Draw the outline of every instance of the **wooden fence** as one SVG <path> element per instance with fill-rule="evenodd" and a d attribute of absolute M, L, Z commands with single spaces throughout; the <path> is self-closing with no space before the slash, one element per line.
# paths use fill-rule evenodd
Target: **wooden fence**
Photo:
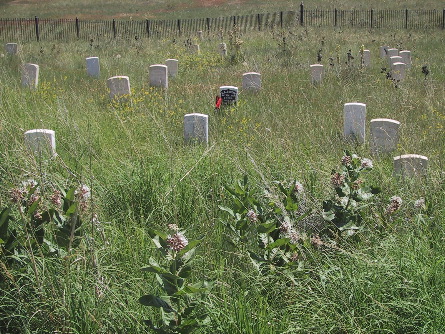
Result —
<path fill-rule="evenodd" d="M 306 9 L 301 5 L 298 11 L 286 11 L 258 14 L 210 18 L 163 20 L 93 20 L 65 19 L 40 19 L 36 17 L 32 19 L 0 19 L 0 39 L 6 42 L 16 41 L 69 40 L 77 39 L 88 40 L 102 38 L 130 38 L 134 39 L 145 38 L 170 38 L 180 36 L 196 36 L 198 30 L 208 34 L 217 34 L 221 31 L 227 32 L 235 26 L 242 32 L 257 30 L 283 29 L 297 26 L 320 27 L 341 27 L 407 29 L 445 29 L 445 10 L 428 10 L 422 9 L 410 10 L 406 9 L 398 10 L 334 10 Z"/>

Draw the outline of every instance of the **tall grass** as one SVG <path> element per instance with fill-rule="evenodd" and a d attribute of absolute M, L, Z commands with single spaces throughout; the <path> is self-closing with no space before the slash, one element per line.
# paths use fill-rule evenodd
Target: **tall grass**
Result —
<path fill-rule="evenodd" d="M 0 328 L 6 333 L 94 333 L 145 332 L 141 319 L 154 318 L 158 315 L 137 303 L 140 295 L 158 292 L 152 275 L 139 271 L 156 252 L 147 232 L 147 227 L 165 230 L 168 223 L 177 223 L 192 238 L 201 238 L 193 280 L 210 279 L 215 285 L 205 301 L 212 324 L 202 333 L 442 333 L 445 328 L 443 291 L 445 287 L 443 246 L 444 230 L 444 175 L 443 171 L 445 114 L 443 109 L 445 69 L 440 56 L 445 53 L 442 32 L 294 29 L 241 35 L 244 60 L 235 63 L 217 54 L 218 37 L 210 36 L 201 42 L 201 55 L 190 54 L 184 47 L 185 40 L 135 41 L 98 41 L 94 46 L 81 42 L 62 44 L 25 44 L 17 58 L 7 55 L 0 60 L 4 69 L 0 75 L 1 206 L 9 205 L 9 189 L 30 177 L 50 179 L 61 184 L 74 180 L 91 186 L 94 209 L 102 223 L 94 228 L 89 224 L 85 235 L 94 239 L 93 248 L 87 239 L 72 253 L 63 259 L 39 258 L 36 267 L 44 286 L 36 288 L 35 275 L 24 259 L 14 266 L 2 255 Z M 259 276 L 247 255 L 230 244 L 231 236 L 221 223 L 222 215 L 218 207 L 229 202 L 224 188 L 247 174 L 258 193 L 274 180 L 299 179 L 304 185 L 314 211 L 321 212 L 321 202 L 332 194 L 329 182 L 331 170 L 337 167 L 344 148 L 369 157 L 369 144 L 358 146 L 345 142 L 342 136 L 343 104 L 354 101 L 367 103 L 367 121 L 373 118 L 392 118 L 402 122 L 400 144 L 392 155 L 375 158 L 370 181 L 384 190 L 365 219 L 365 228 L 357 240 L 344 240 L 339 250 L 312 250 L 297 272 L 295 283 L 281 275 Z M 413 50 L 413 63 L 406 80 L 396 88 L 379 70 L 388 64 L 377 56 L 379 45 L 387 45 Z M 241 93 L 238 105 L 214 112 L 214 99 L 220 85 L 241 85 L 241 75 L 249 70 L 262 73 L 263 89 L 259 94 Z M 41 162 L 28 154 L 23 142 L 23 132 L 35 128 L 55 129 L 58 158 Z M 182 123 L 184 114 L 198 112 L 210 115 L 210 141 L 208 146 L 187 146 L 183 144 Z M 415 152 L 430 158 L 427 178 L 397 179 L 392 174 L 392 156 Z M 179 77 L 170 80 L 168 91 L 148 87 L 148 65 L 164 62 L 168 58 L 179 58 Z M 110 103 L 105 81 L 113 75 L 129 75 L 132 89 L 131 101 L 123 104 Z M 32 92 L 20 87 L 20 65 L 23 61 L 40 64 L 41 77 L 38 89 Z M 326 78 L 320 86 L 310 85 L 309 64 L 315 63 L 322 40 Z M 86 77 L 85 56 L 100 57 L 101 77 L 97 79 Z M 392 195 L 403 197 L 403 207 L 393 218 L 382 214 Z M 372 66 L 363 70 L 357 65 L 358 52 L 362 44 L 372 52 Z M 423 196 L 432 206 L 427 215 L 419 215 L 412 203 Z M 356 56 L 355 66 L 345 66 L 346 53 L 350 48 Z M 328 59 L 338 55 L 342 61 L 330 69 Z M 425 79 L 420 70 L 425 63 L 430 67 L 430 75 Z M 286 39 L 286 49 L 282 44 L 283 35 Z"/>
<path fill-rule="evenodd" d="M 292 10 L 299 11 L 300 1 L 280 0 L 271 1 L 255 0 L 246 0 L 234 2 L 226 0 L 216 1 L 189 1 L 171 0 L 167 2 L 159 1 L 130 0 L 125 2 L 96 0 L 92 1 L 80 0 L 74 2 L 63 0 L 18 2 L 5 0 L 0 2 L 0 15 L 5 18 L 15 18 L 24 17 L 31 18 L 35 16 L 42 18 L 64 18 L 99 19 L 109 18 L 122 19 L 164 19 L 229 16 L 242 14 L 251 14 Z M 313 0 L 304 4 L 307 8 L 330 9 L 403 9 L 428 8 L 441 10 L 443 6 L 440 1 L 434 0 L 383 1 L 371 0 L 365 3 L 351 0 Z"/>

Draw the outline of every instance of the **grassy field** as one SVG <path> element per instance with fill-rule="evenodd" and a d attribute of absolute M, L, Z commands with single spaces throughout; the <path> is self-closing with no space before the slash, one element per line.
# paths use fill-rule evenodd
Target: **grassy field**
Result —
<path fill-rule="evenodd" d="M 91 1 L 85 0 L 72 1 L 62 0 L 18 0 L 8 1 L 2 0 L 0 4 L 0 17 L 5 18 L 32 17 L 37 16 L 41 18 L 71 18 L 78 17 L 82 19 L 126 18 L 124 19 L 185 18 L 228 16 L 233 15 L 293 10 L 299 10 L 300 1 L 280 0 L 271 1 L 245 0 L 236 1 L 232 0 L 205 0 L 183 1 L 179 0 L 161 1 L 131 0 L 123 2 L 114 0 L 110 1 L 98 0 Z M 406 8 L 413 9 L 433 9 L 442 10 L 443 5 L 440 1 L 434 0 L 421 1 L 417 0 L 395 1 L 370 0 L 365 3 L 351 0 L 327 1 L 316 0 L 303 3 L 309 8 L 331 9 L 335 8 L 344 9 L 402 9 Z"/>
<path fill-rule="evenodd" d="M 316 29 L 298 27 L 283 31 L 255 32 L 242 35 L 238 54 L 226 34 L 229 55 L 223 59 L 216 50 L 220 41 L 215 35 L 200 41 L 201 54 L 192 54 L 184 47 L 187 36 L 174 40 L 149 40 L 84 42 L 25 44 L 17 56 L 6 55 L 0 59 L 3 69 L 0 75 L 0 146 L 0 209 L 9 208 L 0 215 L 0 289 L 0 333 L 150 333 L 142 319 L 159 320 L 161 309 L 143 306 L 137 301 L 145 294 L 164 295 L 163 289 L 153 274 L 167 275 L 159 269 L 140 271 L 154 259 L 168 271 L 177 254 L 169 249 L 170 258 L 159 254 L 153 229 L 170 234 L 168 224 L 178 224 L 190 242 L 200 239 L 190 271 L 182 274 L 190 283 L 213 282 L 208 293 L 186 288 L 186 302 L 200 296 L 196 316 L 207 314 L 208 325 L 197 325 L 196 333 L 439 333 L 445 330 L 444 220 L 445 92 L 444 38 L 442 32 Z M 258 222 L 248 219 L 248 211 L 261 205 L 265 211 L 278 195 L 275 180 L 287 184 L 299 180 L 305 191 L 296 201 L 311 212 L 302 225 L 298 221 L 301 211 L 289 216 L 299 235 L 294 257 L 288 266 L 271 265 L 258 272 L 249 254 L 265 252 L 256 244 Z M 331 181 L 332 169 L 339 170 L 345 149 L 362 157 L 372 158 L 373 170 L 363 174 L 364 181 L 381 189 L 360 212 L 356 228 L 342 233 L 321 220 L 323 201 L 335 197 Z M 371 157 L 368 137 L 362 146 L 343 139 L 343 105 L 349 101 L 367 104 L 367 127 L 373 118 L 392 118 L 401 122 L 401 135 L 396 151 L 389 155 Z M 381 44 L 413 51 L 413 63 L 405 81 L 396 86 L 380 71 L 388 62 L 377 55 Z M 221 85 L 241 86 L 242 73 L 256 70 L 262 74 L 262 91 L 256 95 L 241 90 L 239 104 L 215 112 L 213 103 Z M 55 130 L 57 157 L 47 161 L 31 155 L 24 144 L 24 131 L 39 128 Z M 192 112 L 209 114 L 209 145 L 184 145 L 183 141 L 183 116 Z M 393 175 L 393 156 L 410 153 L 421 154 L 429 157 L 428 176 L 400 179 Z M 179 58 L 179 76 L 170 79 L 168 91 L 148 86 L 148 67 L 170 58 Z M 247 174 L 253 200 L 234 221 L 221 207 L 236 208 L 226 187 L 232 187 Z M 105 79 L 115 75 L 128 75 L 133 93 L 125 103 L 110 102 Z M 20 87 L 20 67 L 23 62 L 40 64 L 40 84 L 34 91 Z M 309 65 L 315 63 L 321 47 L 326 73 L 323 84 L 315 86 L 310 83 Z M 86 76 L 85 57 L 99 56 L 102 74 L 97 80 Z M 361 45 L 372 51 L 372 67 L 362 68 L 359 63 Z M 62 194 L 65 206 L 56 208 L 53 188 L 78 190 Z M 238 240 L 232 229 L 235 222 L 246 223 L 246 240 Z M 387 208 L 393 195 L 403 199 L 401 208 L 391 214 Z M 28 178 L 39 183 L 38 200 L 32 187 L 21 193 Z M 283 214 L 276 211 L 269 218 L 283 231 Z M 5 4 L 3 14 L 16 8 L 32 8 L 32 3 L 15 7 L 14 2 Z M 65 229 L 72 221 L 83 222 L 79 230 Z M 131 14 L 142 5 L 135 0 L 127 5 Z M 45 220 L 52 208 L 62 213 Z M 247 2 L 239 10 L 252 10 L 254 4 Z M 346 65 L 348 49 L 356 58 Z M 81 184 L 92 190 L 83 198 Z M 17 244 L 6 243 L 10 236 L 17 236 Z M 421 70 L 426 64 L 430 72 L 426 79 Z M 43 230 L 46 242 L 38 242 Z M 333 57 L 335 65 L 329 67 L 329 57 Z"/>

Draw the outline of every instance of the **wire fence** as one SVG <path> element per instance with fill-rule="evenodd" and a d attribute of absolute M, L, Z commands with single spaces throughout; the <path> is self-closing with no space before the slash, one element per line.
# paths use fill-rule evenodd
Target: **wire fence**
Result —
<path fill-rule="evenodd" d="M 76 39 L 87 40 L 102 38 L 135 38 L 167 38 L 196 35 L 198 31 L 209 34 L 217 34 L 221 32 L 226 32 L 236 27 L 242 32 L 257 30 L 283 29 L 297 26 L 316 27 L 334 27 L 410 29 L 445 29 L 445 10 L 428 9 L 376 10 L 341 10 L 305 9 L 302 4 L 298 11 L 285 11 L 257 14 L 208 18 L 164 20 L 91 20 L 67 19 L 41 19 L 37 17 L 30 19 L 0 19 L 0 39 L 4 41 L 31 41 L 72 40 Z"/>

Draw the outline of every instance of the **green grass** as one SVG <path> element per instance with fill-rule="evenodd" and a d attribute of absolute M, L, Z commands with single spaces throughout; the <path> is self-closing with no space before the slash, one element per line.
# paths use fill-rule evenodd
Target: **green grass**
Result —
<path fill-rule="evenodd" d="M 34 272 L 25 259 L 21 266 L 11 264 L 1 257 L 13 282 L 2 267 L 0 272 L 1 308 L 0 329 L 7 333 L 47 333 L 68 328 L 75 333 L 144 333 L 142 319 L 155 318 L 157 313 L 137 303 L 142 294 L 159 292 L 153 275 L 139 271 L 156 252 L 147 232 L 147 226 L 166 231 L 166 224 L 175 223 L 186 229 L 188 238 L 202 238 L 193 272 L 193 280 L 214 280 L 214 287 L 204 301 L 212 322 L 206 333 L 444 333 L 444 321 L 444 192 L 445 114 L 443 109 L 445 69 L 440 56 L 445 52 L 442 32 L 295 29 L 242 35 L 244 60 L 233 64 L 217 55 L 218 37 L 212 36 L 201 43 L 202 55 L 190 55 L 183 46 L 186 36 L 179 40 L 100 41 L 91 48 L 88 42 L 26 44 L 17 58 L 6 56 L 0 59 L 4 71 L 0 75 L 0 112 L 1 148 L 0 160 L 1 208 L 9 205 L 9 189 L 30 177 L 62 183 L 74 180 L 88 184 L 93 190 L 93 200 L 103 231 L 92 229 L 87 217 L 84 242 L 64 259 L 38 258 L 37 271 L 44 284 L 39 291 Z M 345 147 L 364 157 L 370 156 L 368 143 L 355 147 L 342 139 L 343 104 L 354 101 L 367 103 L 367 125 L 372 118 L 392 118 L 402 122 L 400 144 L 394 154 L 373 159 L 375 168 L 369 180 L 384 190 L 365 217 L 364 230 L 356 240 L 341 241 L 339 250 L 311 250 L 302 262 L 294 283 L 282 275 L 263 276 L 256 273 L 248 255 L 229 245 L 230 233 L 220 224 L 223 216 L 217 205 L 228 205 L 224 184 L 232 185 L 246 173 L 258 192 L 274 180 L 298 179 L 303 183 L 315 211 L 321 211 L 321 202 L 332 194 L 329 182 L 331 170 L 337 167 Z M 413 50 L 413 66 L 398 89 L 379 72 L 387 63 L 378 57 L 378 47 L 385 44 Z M 241 85 L 241 75 L 249 70 L 262 73 L 263 89 L 258 95 L 241 92 L 239 105 L 216 113 L 212 106 L 220 85 Z M 23 132 L 33 128 L 55 129 L 58 158 L 48 163 L 39 161 L 27 154 L 23 141 Z M 183 116 L 193 111 L 210 115 L 210 146 L 184 146 L 182 136 Z M 405 153 L 423 154 L 430 159 L 428 177 L 420 179 L 396 179 L 392 174 L 392 156 Z M 168 58 L 179 58 L 179 77 L 170 80 L 168 91 L 149 88 L 147 72 L 149 65 L 163 62 Z M 114 75 L 129 75 L 132 89 L 131 103 L 120 105 L 110 103 L 105 80 Z M 313 87 L 309 79 L 309 64 L 314 63 L 323 38 L 323 63 L 328 67 L 328 57 L 340 55 L 342 65 L 327 70 L 323 84 Z M 34 62 L 40 65 L 40 86 L 35 92 L 21 88 L 19 67 L 22 62 Z M 362 44 L 372 52 L 372 67 L 367 69 L 343 66 L 349 48 L 356 56 Z M 101 64 L 101 79 L 87 78 L 84 57 L 99 56 Z M 404 199 L 402 210 L 392 218 L 383 214 L 389 199 L 394 194 Z M 422 196 L 433 206 L 428 216 L 420 220 L 412 203 Z M 425 81 L 420 67 L 427 63 L 432 74 Z M 94 248 L 88 247 L 87 237 L 94 237 Z M 288 43 L 285 51 L 280 44 L 284 35 Z"/>
<path fill-rule="evenodd" d="M 189 1 L 171 0 L 167 2 L 161 1 L 131 0 L 124 3 L 115 0 L 111 1 L 96 0 L 92 1 L 84 0 L 79 0 L 75 2 L 64 0 L 43 0 L 17 1 L 0 1 L 0 16 L 4 18 L 31 17 L 37 16 L 41 18 L 71 18 L 78 17 L 82 19 L 98 19 L 105 18 L 128 19 L 183 18 L 226 16 L 244 14 L 273 12 L 277 11 L 298 10 L 300 2 L 285 0 L 266 1 L 254 0 L 231 1 L 225 0 L 204 1 L 204 0 Z M 421 1 L 417 0 L 401 1 L 389 1 L 371 0 L 364 3 L 351 0 L 328 1 L 316 0 L 305 3 L 306 8 L 333 9 L 402 9 L 407 8 L 411 9 L 424 8 L 442 10 L 442 2 L 435 0 Z"/>

